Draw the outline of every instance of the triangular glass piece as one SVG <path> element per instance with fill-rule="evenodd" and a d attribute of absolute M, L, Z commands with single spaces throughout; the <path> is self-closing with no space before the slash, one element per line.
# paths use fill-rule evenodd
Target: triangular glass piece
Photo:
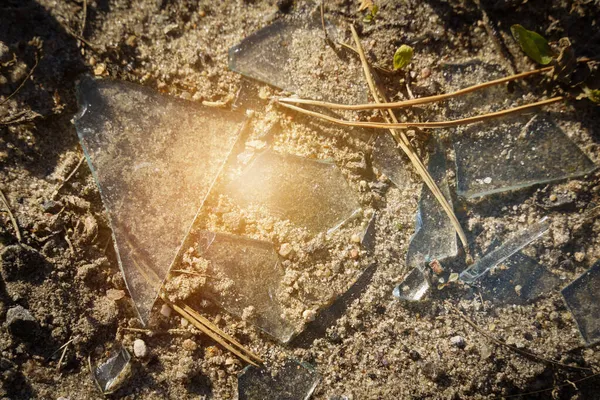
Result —
<path fill-rule="evenodd" d="M 111 226 L 117 257 L 128 288 L 142 320 L 146 322 L 161 285 L 197 213 L 238 137 L 244 118 L 243 114 L 202 106 L 165 96 L 143 87 L 123 82 L 85 78 L 78 85 L 78 93 L 80 110 L 75 119 L 75 125 L 90 168 L 98 185 Z"/>
<path fill-rule="evenodd" d="M 587 345 L 591 345 L 600 342 L 600 261 L 594 264 L 591 268 L 581 275 L 561 291 L 565 301 L 575 320 L 579 329 L 581 335 Z"/>
<path fill-rule="evenodd" d="M 423 185 L 422 191 L 416 218 L 416 226 L 415 233 L 412 237 L 408 248 L 406 266 L 411 267 L 424 268 L 426 263 L 436 260 L 441 261 L 446 258 L 456 256 L 458 252 L 457 235 L 451 221 L 428 187 Z M 446 173 L 447 172 L 445 154 L 442 144 L 434 138 L 434 149 L 430 157 L 428 165 L 428 171 L 440 189 L 446 199 L 452 204 Z"/>
<path fill-rule="evenodd" d="M 197 243 L 198 255 L 209 262 L 208 273 L 212 278 L 208 280 L 208 286 L 203 294 L 213 300 L 227 311 L 241 318 L 247 313 L 247 319 L 264 331 L 282 342 L 287 343 L 295 334 L 297 328 L 303 324 L 300 319 L 295 320 L 283 317 L 283 307 L 278 298 L 286 288 L 283 283 L 284 271 L 271 243 L 234 235 L 204 231 L 191 233 L 190 240 Z"/>
<path fill-rule="evenodd" d="M 229 65 L 230 69 L 243 75 L 258 80 L 304 97 L 316 98 L 321 97 L 332 101 L 358 103 L 366 102 L 366 87 L 363 80 L 360 63 L 352 57 L 342 59 L 325 41 L 320 18 L 308 16 L 287 17 L 279 20 L 247 37 L 229 50 Z M 328 24 L 328 35 L 337 41 L 337 31 L 333 25 Z"/>
<path fill-rule="evenodd" d="M 401 189 L 411 182 L 410 173 L 408 169 L 411 168 L 408 160 L 401 152 L 392 136 L 386 132 L 378 135 L 373 148 L 373 163 L 379 172 L 383 174 L 397 187 Z"/>

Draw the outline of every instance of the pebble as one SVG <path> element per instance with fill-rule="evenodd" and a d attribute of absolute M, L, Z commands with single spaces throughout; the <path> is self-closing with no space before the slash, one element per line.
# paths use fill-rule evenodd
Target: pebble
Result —
<path fill-rule="evenodd" d="M 578 262 L 583 262 L 585 258 L 585 253 L 581 252 L 576 252 L 574 255 L 575 260 Z"/>
<path fill-rule="evenodd" d="M 315 311 L 311 309 L 308 309 L 303 312 L 302 316 L 305 322 L 310 322 L 315 320 L 316 316 L 316 311 Z"/>
<path fill-rule="evenodd" d="M 124 290 L 112 289 L 108 289 L 106 293 L 106 297 L 110 300 L 115 301 L 117 301 L 125 297 L 125 292 Z"/>
<path fill-rule="evenodd" d="M 171 316 L 172 310 L 168 305 L 164 304 L 163 304 L 161 308 L 160 313 L 164 316 L 168 318 Z"/>
<path fill-rule="evenodd" d="M 288 256 L 292 253 L 293 249 L 290 243 L 285 243 L 280 246 L 279 253 L 282 257 L 286 257 Z"/>
<path fill-rule="evenodd" d="M 466 343 L 465 339 L 461 336 L 457 335 L 458 336 L 453 336 L 450 340 L 451 344 L 459 348 L 463 349 L 466 347 Z"/>
<path fill-rule="evenodd" d="M 143 358 L 147 356 L 148 350 L 146 345 L 144 341 L 140 339 L 136 339 L 133 344 L 133 351 L 135 356 L 139 358 Z"/>
<path fill-rule="evenodd" d="M 94 74 L 95 76 L 99 76 L 104 74 L 106 70 L 105 64 L 101 63 L 94 68 Z"/>
<path fill-rule="evenodd" d="M 8 310 L 6 314 L 6 324 L 10 332 L 14 335 L 23 339 L 33 339 L 37 333 L 38 323 L 29 311 L 20 305 L 19 306 L 13 307 Z"/>
<path fill-rule="evenodd" d="M 355 233 L 351 237 L 351 241 L 355 243 L 360 243 L 361 240 L 360 235 Z"/>
<path fill-rule="evenodd" d="M 422 69 L 420 73 L 420 77 L 421 79 L 425 79 L 429 77 L 431 74 L 431 69 L 427 67 L 426 67 Z"/>
<path fill-rule="evenodd" d="M 551 194 L 553 195 L 550 195 L 549 200 L 553 202 L 557 201 L 557 196 L 555 194 Z"/>
<path fill-rule="evenodd" d="M 183 341 L 182 346 L 184 349 L 184 350 L 192 352 L 196 350 L 198 346 L 197 346 L 196 342 L 188 338 Z"/>

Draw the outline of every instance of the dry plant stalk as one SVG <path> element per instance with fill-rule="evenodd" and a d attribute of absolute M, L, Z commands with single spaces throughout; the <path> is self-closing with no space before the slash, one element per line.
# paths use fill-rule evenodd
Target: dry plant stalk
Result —
<path fill-rule="evenodd" d="M 7 211 L 10 220 L 13 226 L 18 242 L 22 242 L 22 239 L 19 227 L 14 215 L 11 210 L 7 199 L 2 191 L 0 189 L 0 200 L 4 206 Z"/>
<path fill-rule="evenodd" d="M 405 153 L 415 167 L 417 171 L 438 201 L 450 219 L 463 245 L 464 249 L 468 252 L 468 246 L 466 236 L 455 214 L 453 209 L 438 187 L 414 149 L 409 140 L 404 132 L 395 130 L 393 126 L 387 126 L 390 132 L 400 147 Z M 370 68 L 369 66 L 357 33 L 353 25 L 351 25 L 352 34 L 361 60 L 364 74 L 374 99 L 376 103 L 381 104 L 387 103 L 385 96 L 379 92 L 373 81 Z M 398 120 L 392 110 L 388 108 L 387 113 L 381 112 L 386 121 L 398 124 Z"/>

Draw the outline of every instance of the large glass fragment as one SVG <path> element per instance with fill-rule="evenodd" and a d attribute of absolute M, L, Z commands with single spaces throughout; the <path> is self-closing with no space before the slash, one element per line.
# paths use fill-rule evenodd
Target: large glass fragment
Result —
<path fill-rule="evenodd" d="M 546 216 L 539 221 L 529 226 L 525 229 L 519 232 L 496 249 L 487 254 L 460 274 L 460 279 L 468 283 L 475 281 L 491 269 L 499 265 L 516 253 L 543 235 L 550 228 L 550 223 Z"/>
<path fill-rule="evenodd" d="M 244 369 L 238 378 L 238 400 L 265 400 L 269 399 L 286 400 L 306 400 L 310 398 L 319 382 L 320 378 L 315 369 L 310 365 L 306 363 L 301 363 L 295 360 L 288 359 L 282 368 L 274 375 L 267 369 L 250 366 Z"/>
<path fill-rule="evenodd" d="M 457 194 L 470 198 L 478 197 L 572 177 L 582 176 L 591 172 L 597 167 L 564 133 L 551 119 L 547 114 L 542 113 L 530 118 L 519 117 L 493 124 L 476 125 L 457 137 L 455 144 L 457 175 Z"/>
<path fill-rule="evenodd" d="M 587 345 L 591 345 L 600 341 L 600 261 L 594 264 L 591 268 L 576 279 L 561 291 L 566 303 L 576 322 L 582 337 Z"/>
<path fill-rule="evenodd" d="M 456 256 L 458 251 L 456 231 L 446 213 L 428 187 L 423 185 L 417 213 L 415 233 L 412 237 L 408 248 L 406 266 L 411 267 L 424 268 L 426 263 L 436 260 L 440 261 L 446 258 Z M 434 144 L 434 150 L 430 157 L 428 165 L 428 171 L 442 192 L 445 198 L 452 204 L 446 173 L 446 164 L 445 153 L 441 143 L 436 140 Z"/>
<path fill-rule="evenodd" d="M 241 318 L 246 312 L 248 320 L 270 335 L 284 343 L 288 342 L 296 332 L 296 327 L 302 323 L 289 316 L 283 317 L 283 308 L 279 300 L 285 289 L 282 283 L 284 271 L 275 252 L 271 243 L 228 234 L 203 231 L 192 234 L 192 239 L 198 243 L 198 250 L 201 257 L 209 261 L 209 274 L 213 278 L 208 280 L 208 290 L 203 294 L 214 301 L 227 311 Z"/>
<path fill-rule="evenodd" d="M 480 285 L 483 298 L 491 301 L 497 304 L 504 305 L 512 304 L 521 305 L 527 304 L 544 294 L 550 292 L 558 283 L 559 279 L 534 259 L 526 255 L 519 251 L 504 261 L 503 268 L 495 268 L 491 272 L 481 279 Z"/>
<path fill-rule="evenodd" d="M 387 177 L 396 187 L 401 188 L 405 187 L 408 182 L 410 182 L 410 174 L 408 171 L 409 162 L 405 159 L 399 148 L 398 148 L 394 139 L 390 134 L 383 133 L 378 135 L 373 148 L 373 163 L 379 172 L 385 174 Z"/>
<path fill-rule="evenodd" d="M 496 118 L 488 122 L 479 123 L 450 130 L 450 135 L 453 139 L 456 156 L 457 178 L 457 194 L 469 198 L 474 198 L 568 178 L 581 176 L 590 173 L 596 168 L 593 163 L 563 131 L 546 112 L 537 109 L 532 117 L 531 113 L 505 118 Z M 462 118 L 508 108 L 523 104 L 522 98 L 525 94 L 518 85 L 511 85 L 513 90 L 509 91 L 507 85 L 499 85 L 448 100 L 445 118 Z M 445 91 L 449 92 L 508 75 L 499 65 L 474 60 L 463 64 L 445 65 L 446 73 Z"/>
<path fill-rule="evenodd" d="M 243 207 L 252 205 L 263 207 L 274 217 L 290 221 L 298 227 L 306 227 L 312 234 L 335 229 L 342 223 L 358 211 L 360 206 L 355 194 L 350 188 L 338 167 L 333 163 L 313 160 L 297 156 L 280 154 L 270 150 L 266 150 L 255 158 L 246 170 L 226 187 L 226 194 L 237 204 Z"/>
<path fill-rule="evenodd" d="M 130 363 L 131 357 L 129 353 L 124 347 L 120 346 L 118 349 L 112 352 L 107 360 L 95 367 L 89 366 L 96 384 L 104 395 L 110 394 L 119 389 L 131 375 L 131 365 Z"/>
<path fill-rule="evenodd" d="M 84 78 L 78 86 L 80 112 L 75 119 L 75 125 L 89 165 L 98 185 L 111 226 L 117 257 L 129 290 L 142 320 L 146 321 L 161 284 L 201 205 L 237 138 L 244 119 L 243 115 L 219 109 L 205 107 L 164 96 L 143 87 L 122 82 Z"/>
<path fill-rule="evenodd" d="M 315 14 L 314 17 L 301 17 L 281 19 L 247 37 L 229 50 L 229 66 L 231 70 L 299 95 L 303 97 L 320 98 L 338 102 L 362 103 L 368 99 L 359 61 L 352 57 L 342 59 L 325 41 L 320 18 Z M 327 24 L 329 37 L 335 41 L 340 40 L 337 30 L 334 26 Z"/>

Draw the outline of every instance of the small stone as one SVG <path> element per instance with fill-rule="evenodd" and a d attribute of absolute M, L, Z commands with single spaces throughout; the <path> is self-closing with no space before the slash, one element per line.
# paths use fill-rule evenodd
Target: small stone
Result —
<path fill-rule="evenodd" d="M 161 308 L 160 313 L 167 318 L 168 318 L 171 316 L 172 310 L 167 304 L 163 304 Z"/>
<path fill-rule="evenodd" d="M 420 77 L 421 79 L 425 79 L 429 77 L 431 74 L 431 69 L 427 67 L 426 67 L 422 69 L 420 73 Z"/>
<path fill-rule="evenodd" d="M 183 328 L 187 328 L 189 325 L 189 321 L 186 319 L 182 317 L 180 323 L 181 327 Z"/>
<path fill-rule="evenodd" d="M 413 361 L 417 361 L 421 359 L 421 356 L 419 352 L 415 350 L 410 350 L 409 352 L 409 356 Z"/>
<path fill-rule="evenodd" d="M 557 201 L 557 196 L 555 194 L 551 194 L 553 195 L 550 195 L 549 200 L 553 202 Z"/>
<path fill-rule="evenodd" d="M 96 76 L 100 76 L 104 74 L 106 70 L 106 67 L 104 63 L 99 63 L 94 69 L 94 75 Z"/>
<path fill-rule="evenodd" d="M 146 345 L 144 341 L 140 339 L 136 339 L 133 344 L 133 351 L 135 356 L 139 358 L 143 358 L 147 356 L 148 350 Z"/>
<path fill-rule="evenodd" d="M 293 249 L 290 243 L 285 243 L 280 246 L 279 253 L 282 257 L 287 257 L 292 253 Z"/>
<path fill-rule="evenodd" d="M 234 358 L 230 357 L 228 357 L 225 361 L 225 365 L 227 366 L 234 365 L 236 362 Z"/>
<path fill-rule="evenodd" d="M 302 314 L 303 320 L 306 322 L 311 322 L 315 320 L 316 316 L 316 311 L 315 311 L 311 309 L 306 309 Z"/>
<path fill-rule="evenodd" d="M 458 336 L 453 336 L 450 340 L 451 344 L 459 348 L 463 349 L 466 347 L 466 343 L 465 339 L 461 336 L 457 335 Z"/>
<path fill-rule="evenodd" d="M 186 351 L 192 352 L 196 350 L 198 346 L 197 346 L 196 342 L 188 338 L 183 341 L 182 346 Z"/>
<path fill-rule="evenodd" d="M 522 286 L 520 285 L 516 285 L 514 289 L 518 296 L 521 296 Z"/>
<path fill-rule="evenodd" d="M 486 184 L 490 184 L 492 182 L 492 178 L 491 177 L 487 177 L 483 179 L 483 182 Z"/>
<path fill-rule="evenodd" d="M 110 300 L 115 301 L 117 301 L 125 297 L 125 292 L 124 290 L 112 289 L 108 289 L 106 293 L 106 297 Z"/>
<path fill-rule="evenodd" d="M 19 305 L 20 306 L 13 307 L 8 310 L 6 314 L 6 324 L 9 330 L 12 334 L 25 340 L 30 340 L 35 338 L 38 330 L 38 323 L 28 310 Z"/>
<path fill-rule="evenodd" d="M 359 255 L 359 251 L 355 248 L 352 248 L 354 249 L 351 249 L 350 253 L 350 257 L 353 259 L 357 259 Z"/>
<path fill-rule="evenodd" d="M 585 258 L 585 253 L 581 252 L 576 252 L 574 255 L 575 260 L 578 262 L 583 262 Z"/>
<path fill-rule="evenodd" d="M 351 241 L 355 243 L 359 243 L 361 242 L 361 238 L 360 235 L 355 233 L 351 237 Z"/>
<path fill-rule="evenodd" d="M 198 13 L 201 18 L 204 18 L 206 15 L 206 11 L 201 9 Z"/>
<path fill-rule="evenodd" d="M 431 268 L 435 275 L 439 275 L 443 273 L 444 272 L 444 268 L 443 267 L 437 259 L 434 259 L 429 265 Z"/>
<path fill-rule="evenodd" d="M 482 359 L 488 359 L 492 354 L 492 349 L 491 347 L 487 345 L 483 345 L 480 350 L 480 354 Z"/>

